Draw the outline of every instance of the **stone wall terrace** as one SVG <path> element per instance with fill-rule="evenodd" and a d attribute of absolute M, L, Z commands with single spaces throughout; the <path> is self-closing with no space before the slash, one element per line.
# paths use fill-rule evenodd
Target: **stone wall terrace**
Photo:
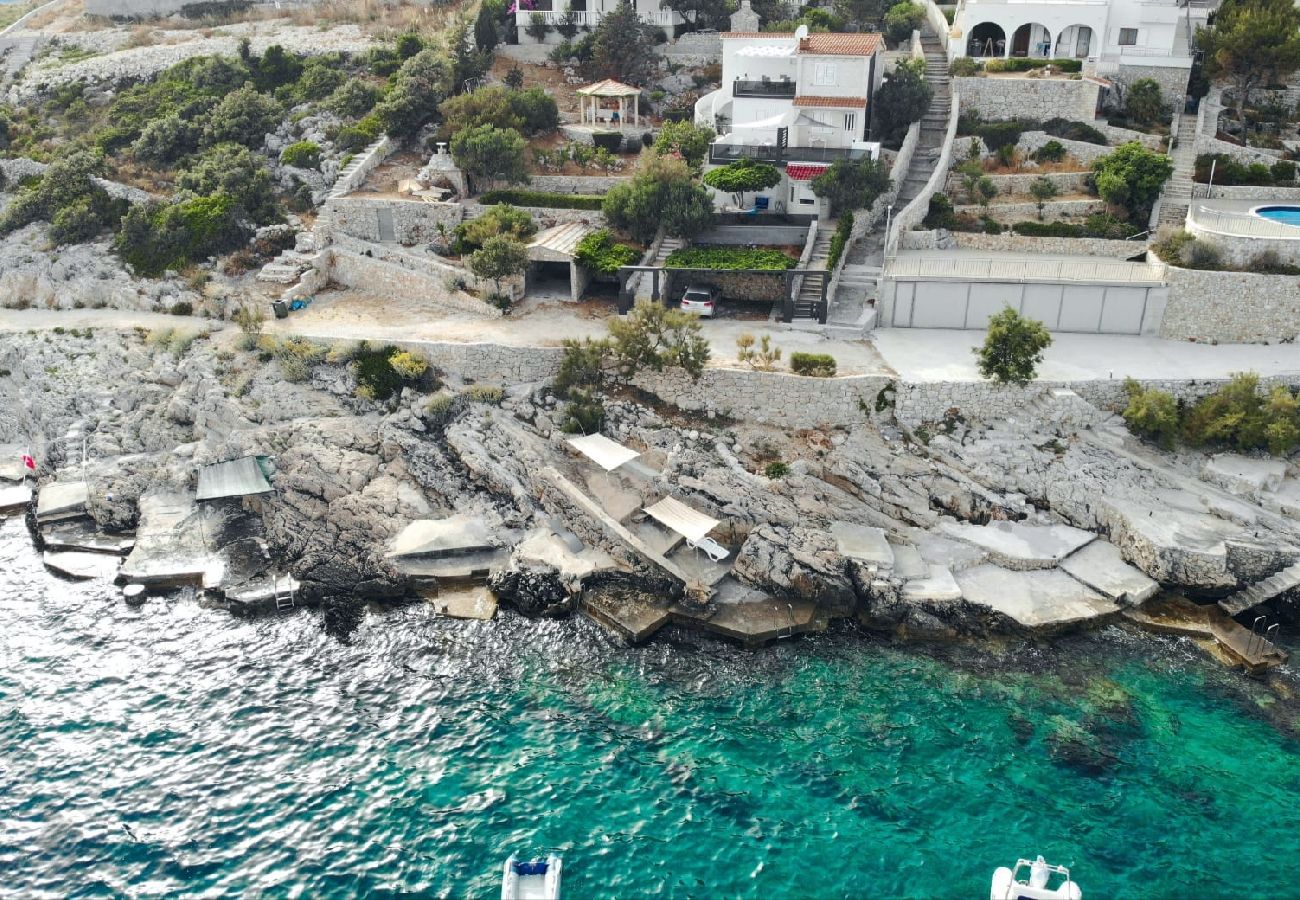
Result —
<path fill-rule="evenodd" d="M 960 112 L 976 111 L 986 120 L 1002 120 L 1019 117 L 1043 120 L 1058 117 L 1090 123 L 1095 117 L 1100 89 L 1097 84 L 1086 80 L 1052 77 L 1029 78 L 1021 76 L 1007 77 L 988 76 L 984 77 L 957 77 L 952 79 L 954 91 L 961 96 Z"/>
<path fill-rule="evenodd" d="M 1233 343 L 1274 343 L 1294 340 L 1300 337 L 1300 279 L 1286 276 L 1264 275 L 1245 272 L 1224 272 L 1186 269 L 1170 266 L 1167 271 L 1170 282 L 1169 297 L 1161 328 L 1161 337 L 1172 339 Z"/>

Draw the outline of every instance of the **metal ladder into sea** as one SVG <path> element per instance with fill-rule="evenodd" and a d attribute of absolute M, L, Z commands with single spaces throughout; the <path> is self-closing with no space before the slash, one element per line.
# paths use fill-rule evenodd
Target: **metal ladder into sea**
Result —
<path fill-rule="evenodd" d="M 282 611 L 294 608 L 296 604 L 296 595 L 295 586 L 292 576 L 285 575 L 283 580 L 277 574 L 274 578 L 274 598 L 277 611 Z"/>

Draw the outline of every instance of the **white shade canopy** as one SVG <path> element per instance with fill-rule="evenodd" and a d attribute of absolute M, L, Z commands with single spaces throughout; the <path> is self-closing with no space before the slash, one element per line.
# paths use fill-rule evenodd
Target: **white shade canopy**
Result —
<path fill-rule="evenodd" d="M 570 438 L 567 443 L 607 471 L 612 471 L 622 465 L 638 457 L 639 453 L 600 434 Z"/>
<path fill-rule="evenodd" d="M 668 528 L 685 537 L 688 541 L 697 542 L 703 538 L 718 525 L 719 521 L 687 506 L 674 498 L 668 497 L 651 506 L 645 508 L 645 512 Z"/>

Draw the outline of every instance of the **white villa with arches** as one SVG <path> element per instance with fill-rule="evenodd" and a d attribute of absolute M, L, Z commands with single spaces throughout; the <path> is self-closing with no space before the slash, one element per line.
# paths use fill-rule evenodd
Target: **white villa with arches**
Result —
<path fill-rule="evenodd" d="M 1128 83 L 1138 77 L 1154 77 L 1168 93 L 1177 95 L 1176 85 L 1185 83 L 1192 63 L 1190 45 L 1197 24 L 1204 24 L 1208 8 L 1202 0 L 1000 0 L 960 0 L 947 39 L 949 59 L 965 56 L 979 58 L 1065 58 L 1085 60 L 1085 74 L 1111 78 Z"/>

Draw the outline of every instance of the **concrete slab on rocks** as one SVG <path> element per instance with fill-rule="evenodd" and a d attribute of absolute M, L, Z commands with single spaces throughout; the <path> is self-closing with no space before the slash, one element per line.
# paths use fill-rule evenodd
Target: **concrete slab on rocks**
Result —
<path fill-rule="evenodd" d="M 923 561 L 929 564 L 944 566 L 955 572 L 983 564 L 988 558 L 987 552 L 971 544 L 929 533 L 918 540 L 917 547 Z"/>
<path fill-rule="evenodd" d="M 575 582 L 596 570 L 622 568 L 611 556 L 596 548 L 585 548 L 576 551 L 562 538 L 549 529 L 540 529 L 529 534 L 513 551 L 513 559 L 553 566 L 566 580 L 571 579 Z"/>
<path fill-rule="evenodd" d="M 842 521 L 832 521 L 830 529 L 837 543 L 838 552 L 843 556 L 876 566 L 879 571 L 892 570 L 894 566 L 894 551 L 887 539 L 883 529 Z"/>
<path fill-rule="evenodd" d="M 1047 628 L 1066 625 L 1104 617 L 1119 612 L 1119 605 L 1059 570 L 1013 571 L 989 564 L 958 573 L 955 577 L 965 599 L 970 603 L 987 607 L 1007 616 L 1021 625 L 1032 628 Z"/>
<path fill-rule="evenodd" d="M 477 586 L 463 588 L 432 591 L 422 588 L 419 592 L 439 615 L 460 619 L 485 620 L 493 618 L 496 614 L 498 606 L 497 598 L 486 587 Z"/>
<path fill-rule="evenodd" d="M 1159 590 L 1159 584 L 1139 570 L 1126 562 L 1117 547 L 1107 541 L 1096 540 L 1070 556 L 1061 563 L 1061 569 L 1085 585 L 1110 598 L 1126 605 L 1138 605 L 1156 594 Z"/>
<path fill-rule="evenodd" d="M 88 489 L 85 481 L 77 482 L 58 482 L 45 485 L 39 490 L 37 506 L 37 520 L 41 523 L 57 521 L 85 515 L 88 498 Z"/>
<path fill-rule="evenodd" d="M 0 515 L 22 514 L 29 504 L 33 495 L 33 488 L 27 485 L 16 485 L 5 487 L 0 487 Z"/>
<path fill-rule="evenodd" d="M 103 553 L 46 551 L 43 555 L 43 561 L 46 566 L 57 573 L 70 578 L 80 579 L 111 578 L 117 573 L 122 561 L 120 557 Z"/>
<path fill-rule="evenodd" d="M 404 556 L 393 559 L 393 567 L 402 574 L 416 578 L 430 578 L 451 581 L 468 581 L 485 579 L 495 570 L 505 565 L 509 558 L 509 550 L 505 548 L 496 548 L 488 551 L 469 553 L 452 556 Z"/>
<path fill-rule="evenodd" d="M 915 546 L 898 544 L 892 546 L 894 558 L 893 576 L 905 579 L 923 579 L 929 577 L 930 565 L 923 558 L 919 549 Z"/>
<path fill-rule="evenodd" d="M 1096 536 L 1092 533 L 1066 525 L 1038 525 L 1005 521 L 997 521 L 981 526 L 968 523 L 943 522 L 941 528 L 946 534 L 974 545 L 988 552 L 990 558 L 1008 568 L 1018 570 L 1046 569 L 1054 567 L 1064 558 L 1094 540 Z"/>
<path fill-rule="evenodd" d="M 218 512 L 209 524 L 204 524 L 204 514 L 190 495 L 168 492 L 146 493 L 139 501 L 140 517 L 134 548 L 122 566 L 122 575 L 129 581 L 156 587 L 189 585 L 211 587 L 219 585 L 225 573 L 225 562 L 207 548 L 206 533 L 217 533 L 221 525 Z"/>
<path fill-rule="evenodd" d="M 1235 454 L 1220 454 L 1207 461 L 1202 468 L 1200 475 L 1201 479 L 1242 497 L 1255 498 L 1263 491 L 1275 490 L 1286 476 L 1287 464 L 1280 460 L 1254 458 Z"/>
<path fill-rule="evenodd" d="M 135 536 L 131 534 L 105 534 L 96 531 L 93 523 L 88 520 L 66 523 L 42 528 L 42 534 L 47 551 L 79 551 L 122 554 L 130 552 L 135 543 Z"/>
<path fill-rule="evenodd" d="M 386 554 L 387 558 L 412 557 L 436 558 L 490 551 L 496 548 L 491 531 L 480 517 L 459 514 L 442 519 L 425 519 L 413 521 L 394 537 Z"/>
<path fill-rule="evenodd" d="M 947 602 L 959 600 L 963 597 L 961 588 L 951 570 L 942 566 L 929 564 L 927 573 L 924 577 L 911 579 L 904 584 L 901 591 L 902 598 L 909 601 L 938 601 Z"/>
<path fill-rule="evenodd" d="M 1300 480 L 1287 478 L 1274 489 L 1261 492 L 1259 499 L 1262 506 L 1277 513 L 1296 518 L 1300 518 Z"/>

